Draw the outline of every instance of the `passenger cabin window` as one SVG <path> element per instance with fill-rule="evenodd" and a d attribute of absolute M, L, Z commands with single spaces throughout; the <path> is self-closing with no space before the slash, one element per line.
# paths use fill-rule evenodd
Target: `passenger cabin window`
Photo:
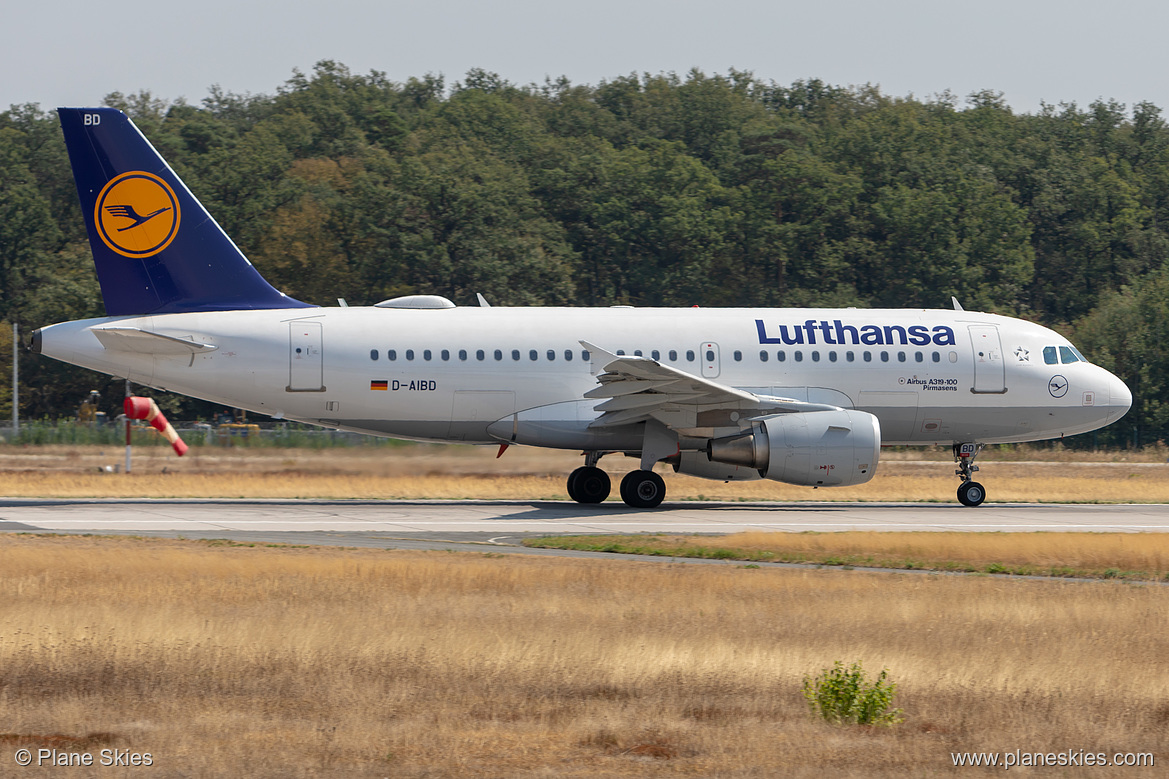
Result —
<path fill-rule="evenodd" d="M 660 359 L 660 351 L 655 349 L 651 351 L 651 358 L 656 361 Z"/>
<path fill-rule="evenodd" d="M 485 360 L 485 351 L 481 349 L 476 351 L 476 358 L 479 362 Z"/>
<path fill-rule="evenodd" d="M 387 356 L 390 361 L 395 361 L 397 358 L 397 354 L 396 350 L 390 349 Z"/>
<path fill-rule="evenodd" d="M 461 349 L 458 353 L 459 360 L 464 361 L 468 360 L 468 353 L 466 349 Z"/>
<path fill-rule="evenodd" d="M 813 350 L 811 353 L 811 357 L 812 361 L 816 362 L 820 362 L 820 354 L 818 350 Z"/>
<path fill-rule="evenodd" d="M 573 351 L 565 349 L 564 356 L 565 361 L 572 361 L 573 357 Z"/>
<path fill-rule="evenodd" d="M 803 352 L 797 349 L 794 353 L 794 358 L 796 362 L 802 362 L 803 358 Z"/>
<path fill-rule="evenodd" d="M 405 351 L 405 356 L 407 360 L 413 360 L 414 358 L 414 352 L 411 348 Z"/>
<path fill-rule="evenodd" d="M 837 362 L 838 358 L 838 354 L 834 351 L 828 352 L 829 360 L 832 362 Z"/>
<path fill-rule="evenodd" d="M 670 350 L 670 351 L 668 356 L 670 361 L 677 361 L 677 351 L 675 350 Z"/>
<path fill-rule="evenodd" d="M 759 354 L 760 360 L 762 362 L 767 362 L 769 357 L 769 353 L 765 350 L 761 350 Z"/>
<path fill-rule="evenodd" d="M 590 352 L 587 350 L 582 350 L 581 355 L 581 359 L 584 361 L 589 361 L 590 357 Z"/>
<path fill-rule="evenodd" d="M 514 361 L 519 361 L 521 358 L 521 352 L 517 349 L 513 349 L 511 352 L 511 356 Z"/>
<path fill-rule="evenodd" d="M 379 351 L 375 349 L 370 349 L 370 357 L 372 361 L 377 361 L 379 358 Z"/>
<path fill-rule="evenodd" d="M 534 349 L 529 351 L 529 359 L 532 361 L 538 361 L 538 351 Z"/>
<path fill-rule="evenodd" d="M 849 362 L 855 362 L 855 353 L 851 351 L 846 351 L 846 360 Z"/>
<path fill-rule="evenodd" d="M 863 356 L 864 362 L 872 362 L 872 353 L 868 351 L 864 351 Z"/>
<path fill-rule="evenodd" d="M 915 361 L 920 363 L 924 361 L 924 354 L 921 352 L 916 352 L 915 355 Z"/>
<path fill-rule="evenodd" d="M 639 349 L 634 351 L 634 355 L 639 357 L 643 356 L 643 351 Z"/>
<path fill-rule="evenodd" d="M 777 352 L 777 359 L 780 363 L 786 361 L 786 355 L 785 351 L 781 350 Z"/>
<path fill-rule="evenodd" d="M 692 350 L 688 350 L 686 353 L 686 360 L 692 363 L 695 359 L 695 352 Z"/>
<path fill-rule="evenodd" d="M 939 363 L 941 360 L 941 356 L 939 352 L 935 351 L 932 354 L 932 361 L 935 363 Z"/>
<path fill-rule="evenodd" d="M 1055 346 L 1048 346 L 1043 348 L 1044 363 L 1050 365 L 1058 364 L 1057 350 Z"/>
<path fill-rule="evenodd" d="M 441 359 L 444 361 L 448 361 L 450 358 L 450 351 L 445 349 L 441 351 Z"/>
<path fill-rule="evenodd" d="M 497 348 L 494 352 L 494 359 L 497 361 L 501 361 L 503 358 L 503 351 Z"/>
<path fill-rule="evenodd" d="M 428 349 L 423 351 L 423 359 L 430 362 L 432 355 L 431 350 Z"/>
<path fill-rule="evenodd" d="M 555 361 L 555 351 L 550 348 L 547 352 L 547 359 L 551 362 Z"/>

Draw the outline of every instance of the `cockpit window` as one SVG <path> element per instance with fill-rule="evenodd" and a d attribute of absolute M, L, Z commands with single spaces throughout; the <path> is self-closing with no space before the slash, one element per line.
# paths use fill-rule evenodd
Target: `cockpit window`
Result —
<path fill-rule="evenodd" d="M 1050 365 L 1058 364 L 1057 348 L 1053 346 L 1048 346 L 1043 348 L 1044 363 Z"/>
<path fill-rule="evenodd" d="M 1068 364 L 1083 360 L 1073 348 L 1066 346 L 1060 346 L 1059 349 L 1062 364 Z"/>

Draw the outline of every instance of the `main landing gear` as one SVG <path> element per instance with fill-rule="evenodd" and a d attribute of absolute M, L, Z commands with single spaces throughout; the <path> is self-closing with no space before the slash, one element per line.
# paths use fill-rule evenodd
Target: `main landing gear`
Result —
<path fill-rule="evenodd" d="M 611 492 L 611 482 L 606 472 L 595 466 L 586 466 L 575 469 L 569 476 L 567 482 L 567 489 L 570 497 L 577 502 L 587 504 L 593 504 L 603 502 Z"/>
<path fill-rule="evenodd" d="M 572 471 L 567 480 L 567 490 L 571 498 L 576 502 L 588 504 L 600 503 L 607 498 L 611 490 L 611 482 L 608 474 L 596 466 L 604 452 L 586 452 L 585 465 Z"/>
<path fill-rule="evenodd" d="M 959 469 L 954 473 L 963 480 L 957 491 L 957 497 L 960 503 L 968 507 L 976 507 L 982 504 L 986 496 L 985 489 L 980 483 L 973 481 L 972 474 L 980 470 L 973 462 L 983 447 L 976 443 L 960 443 L 953 446 L 955 460 L 959 465 Z"/>
<path fill-rule="evenodd" d="M 665 487 L 663 479 L 653 471 L 645 470 L 637 470 L 629 473 L 621 480 L 620 493 L 624 502 L 631 507 L 648 509 L 657 507 L 662 501 L 665 495 Z"/>
<path fill-rule="evenodd" d="M 593 504 L 602 502 L 609 496 L 611 489 L 611 482 L 608 474 L 596 465 L 603 453 L 589 451 L 586 455 L 586 464 L 574 470 L 568 477 L 567 488 L 569 495 L 574 501 L 585 504 Z M 631 507 L 647 509 L 657 507 L 665 497 L 665 487 L 663 479 L 653 471 L 637 470 L 629 473 L 621 480 L 620 493 L 624 502 Z"/>

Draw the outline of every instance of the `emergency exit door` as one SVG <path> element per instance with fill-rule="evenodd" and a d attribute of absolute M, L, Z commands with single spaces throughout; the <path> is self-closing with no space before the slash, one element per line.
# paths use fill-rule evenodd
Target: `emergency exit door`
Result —
<path fill-rule="evenodd" d="M 701 346 L 699 354 L 699 358 L 701 363 L 701 375 L 706 378 L 717 378 L 720 373 L 720 361 L 719 348 L 717 344 L 712 342 L 704 342 Z"/>

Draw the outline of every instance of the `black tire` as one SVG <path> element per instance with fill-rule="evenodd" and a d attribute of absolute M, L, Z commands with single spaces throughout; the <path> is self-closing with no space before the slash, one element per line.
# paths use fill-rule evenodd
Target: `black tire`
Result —
<path fill-rule="evenodd" d="M 611 489 L 611 482 L 607 473 L 601 469 L 596 467 L 582 466 L 571 473 L 568 478 L 567 485 L 568 493 L 574 501 L 584 504 L 594 504 L 602 502 L 609 496 Z"/>
<path fill-rule="evenodd" d="M 661 504 L 665 496 L 665 485 L 661 477 L 651 471 L 639 470 L 628 473 L 623 479 L 620 488 L 621 497 L 626 504 L 634 508 L 654 508 Z"/>
<path fill-rule="evenodd" d="M 969 481 L 964 483 L 958 488 L 957 495 L 959 502 L 968 507 L 976 507 L 982 504 L 985 499 L 986 495 L 985 489 L 979 482 Z"/>

